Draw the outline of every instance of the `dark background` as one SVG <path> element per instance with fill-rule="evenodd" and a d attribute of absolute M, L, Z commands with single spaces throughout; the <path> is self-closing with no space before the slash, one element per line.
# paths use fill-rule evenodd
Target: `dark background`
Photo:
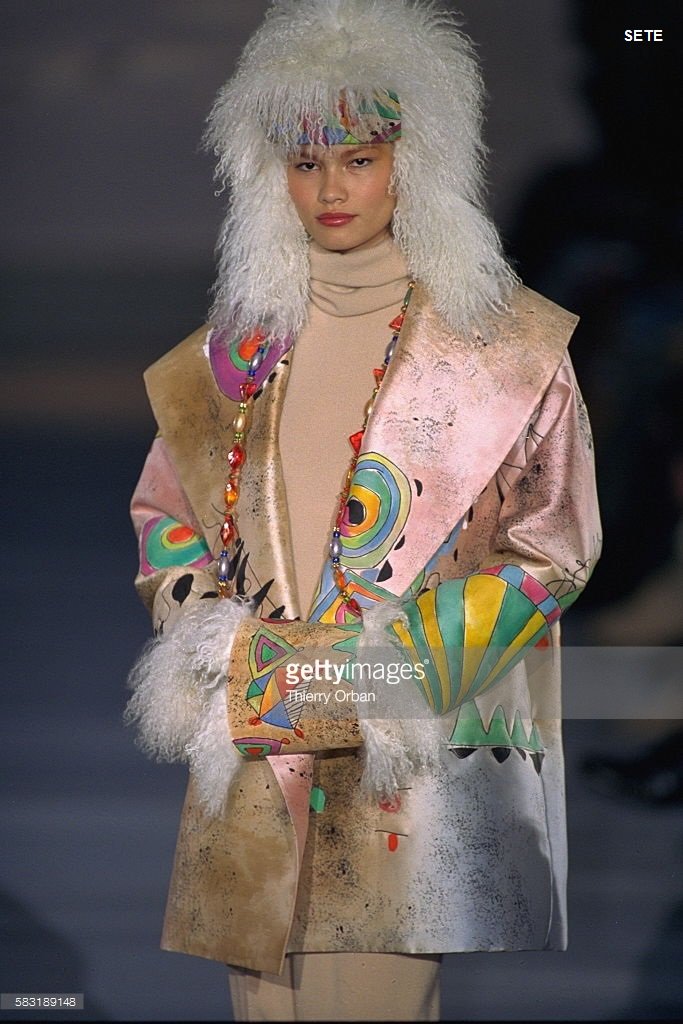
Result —
<path fill-rule="evenodd" d="M 131 586 L 137 557 L 126 505 L 154 431 L 141 380 L 142 369 L 203 321 L 213 274 L 213 247 L 225 200 L 213 196 L 211 159 L 198 150 L 203 122 L 241 47 L 264 13 L 262 0 L 1 0 L 0 21 L 4 101 L 1 270 L 2 334 L 3 558 L 3 819 L 5 842 L 0 868 L 3 914 L 2 992 L 86 992 L 86 1018 L 107 1020 L 224 1019 L 229 1015 L 225 972 L 219 964 L 158 951 L 158 937 L 184 783 L 183 768 L 147 764 L 121 725 L 126 671 L 149 630 Z M 491 207 L 524 282 L 583 316 L 571 349 L 594 423 L 605 532 L 604 557 L 568 628 L 575 642 L 590 639 L 594 616 L 633 593 L 644 580 L 676 561 L 676 528 L 683 499 L 677 488 L 683 359 L 679 134 L 681 25 L 677 4 L 602 0 L 465 0 L 457 6 L 480 52 L 487 85 Z M 590 791 L 579 769 L 585 753 L 614 749 L 634 755 L 647 733 L 599 723 L 567 723 L 571 852 L 570 953 L 472 955 L 446 961 L 445 1018 L 569 1019 L 677 1016 L 683 1004 L 679 969 L 683 930 L 680 882 L 682 831 L 677 809 L 611 801 Z M 625 44 L 626 27 L 664 28 L 663 44 Z"/>

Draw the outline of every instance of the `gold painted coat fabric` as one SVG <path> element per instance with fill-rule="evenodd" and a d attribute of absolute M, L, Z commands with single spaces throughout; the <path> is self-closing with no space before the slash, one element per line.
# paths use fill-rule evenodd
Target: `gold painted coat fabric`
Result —
<path fill-rule="evenodd" d="M 244 760 L 224 817 L 207 818 L 189 786 L 181 823 L 162 942 L 165 947 L 260 970 L 280 971 L 285 952 L 326 950 L 431 953 L 470 950 L 563 948 L 566 941 L 565 897 L 566 847 L 560 715 L 559 625 L 551 617 L 545 640 L 499 682 L 440 718 L 444 753 L 437 769 L 417 774 L 390 805 L 373 803 L 360 792 L 361 731 L 352 705 L 339 705 L 333 718 L 323 703 L 305 705 L 297 732 L 252 724 L 255 639 L 260 631 L 296 652 L 329 648 L 343 638 L 346 617 L 324 567 L 312 609 L 298 609 L 294 590 L 287 507 L 277 447 L 279 416 L 295 346 L 285 345 L 257 392 L 241 488 L 239 590 L 257 601 L 256 613 L 237 632 L 229 668 L 229 724 L 233 740 L 273 738 L 271 757 Z M 565 348 L 577 318 L 521 287 L 505 316 L 492 315 L 468 336 L 455 336 L 441 323 L 418 286 L 360 449 L 358 488 L 378 484 L 372 524 L 354 534 L 353 591 L 362 605 L 423 594 L 445 582 L 501 567 L 549 593 L 560 610 L 573 602 L 593 569 L 601 547 L 590 428 Z M 133 516 L 140 539 L 141 569 L 136 582 L 161 632 L 192 602 L 216 595 L 210 562 L 220 547 L 221 495 L 235 405 L 215 357 L 217 338 L 204 327 L 155 364 L 145 376 L 159 430 L 133 500 Z"/>

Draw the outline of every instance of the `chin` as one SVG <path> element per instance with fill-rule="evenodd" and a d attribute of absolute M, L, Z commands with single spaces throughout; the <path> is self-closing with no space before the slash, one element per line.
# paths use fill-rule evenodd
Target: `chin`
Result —
<path fill-rule="evenodd" d="M 326 230 L 320 228 L 316 223 L 314 231 L 308 231 L 314 242 L 326 249 L 336 250 L 341 249 L 352 249 L 356 246 L 362 244 L 348 230 L 342 227 L 331 227 Z"/>
<path fill-rule="evenodd" d="M 379 232 L 375 232 L 367 236 L 343 237 L 343 229 L 332 229 L 329 233 L 325 232 L 325 238 L 321 237 L 319 232 L 314 233 L 308 232 L 314 240 L 323 248 L 329 251 L 342 252 L 350 251 L 369 244 L 378 244 L 386 237 L 390 237 L 390 233 L 384 234 Z M 333 231 L 337 233 L 330 237 Z"/>
<path fill-rule="evenodd" d="M 323 239 L 313 236 L 314 239 L 321 247 L 330 251 L 346 251 L 354 248 L 364 243 L 361 241 L 329 238 Z"/>

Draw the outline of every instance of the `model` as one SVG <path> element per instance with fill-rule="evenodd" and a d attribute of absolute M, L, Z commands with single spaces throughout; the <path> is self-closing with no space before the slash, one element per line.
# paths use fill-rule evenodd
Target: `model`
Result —
<path fill-rule="evenodd" d="M 144 748 L 160 758 L 189 761 L 190 773 L 163 934 L 163 947 L 226 962 L 237 1019 L 438 1019 L 438 964 L 442 952 L 564 948 L 566 852 L 560 712 L 559 617 L 586 584 L 601 549 L 590 428 L 566 349 L 577 318 L 520 285 L 482 206 L 481 80 L 470 44 L 450 15 L 431 5 L 393 0 L 279 0 L 249 43 L 210 115 L 208 134 L 231 203 L 219 244 L 219 273 L 209 322 L 147 371 L 146 385 L 159 428 L 131 506 L 140 542 L 139 592 L 153 615 L 155 637 L 134 668 L 128 717 L 138 723 Z"/>

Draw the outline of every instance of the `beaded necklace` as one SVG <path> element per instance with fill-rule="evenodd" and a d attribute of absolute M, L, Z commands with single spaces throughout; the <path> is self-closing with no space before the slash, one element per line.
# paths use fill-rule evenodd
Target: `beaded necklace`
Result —
<path fill-rule="evenodd" d="M 239 386 L 240 400 L 237 413 L 232 421 L 233 437 L 232 446 L 227 455 L 228 475 L 224 490 L 224 515 L 220 533 L 222 546 L 217 563 L 217 577 L 219 594 L 223 599 L 232 596 L 239 535 L 236 519 L 236 507 L 239 497 L 240 475 L 246 459 L 246 438 L 251 418 L 254 395 L 258 387 L 255 379 L 270 345 L 264 334 L 258 333 L 240 342 L 240 355 L 249 360 L 245 379 Z M 415 283 L 411 279 L 398 315 L 388 324 L 393 333 L 386 350 L 382 366 L 373 370 L 375 386 L 364 410 L 362 427 L 348 438 L 353 454 L 345 476 L 329 547 L 329 554 L 334 582 L 340 593 L 340 597 L 351 613 L 361 618 L 361 607 L 350 592 L 341 562 L 342 552 L 341 529 L 363 437 L 387 368 L 394 354 Z"/>

